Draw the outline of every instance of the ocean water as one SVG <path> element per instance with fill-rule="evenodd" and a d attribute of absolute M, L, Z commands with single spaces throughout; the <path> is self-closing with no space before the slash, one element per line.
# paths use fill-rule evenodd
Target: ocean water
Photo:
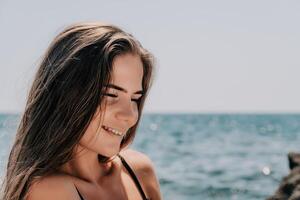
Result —
<path fill-rule="evenodd" d="M 260 114 L 166 114 L 145 114 L 142 118 L 138 133 L 132 147 L 147 154 L 152 160 L 160 183 L 163 200 L 256 200 L 264 199 L 275 191 L 282 177 L 289 172 L 288 166 L 287 153 L 291 151 L 300 152 L 300 114 L 272 114 L 266 115 Z M 11 145 L 19 119 L 19 115 L 7 115 L 1 114 L 0 119 L 0 162 L 1 172 L 3 171 L 9 149 Z"/>

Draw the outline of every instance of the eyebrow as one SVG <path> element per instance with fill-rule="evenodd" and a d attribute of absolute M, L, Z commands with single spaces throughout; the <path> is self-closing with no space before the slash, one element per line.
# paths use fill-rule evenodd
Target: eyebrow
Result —
<path fill-rule="evenodd" d="M 119 86 L 112 84 L 107 84 L 109 85 L 105 85 L 105 87 L 117 89 L 118 90 L 126 93 L 129 92 L 125 89 Z M 144 94 L 143 90 L 138 90 L 140 91 L 137 91 L 133 94 Z"/>

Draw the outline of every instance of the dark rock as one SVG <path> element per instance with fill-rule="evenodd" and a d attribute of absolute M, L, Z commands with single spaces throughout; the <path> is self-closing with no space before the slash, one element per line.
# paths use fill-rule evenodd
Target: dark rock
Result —
<path fill-rule="evenodd" d="M 274 195 L 266 199 L 269 200 L 300 200 L 300 153 L 289 152 L 288 156 L 289 166 L 291 171 L 288 175 L 283 178 L 277 190 L 276 190 Z"/>
<path fill-rule="evenodd" d="M 296 167 L 300 166 L 300 153 L 297 153 L 291 152 L 288 154 L 289 166 L 291 170 L 295 168 Z"/>

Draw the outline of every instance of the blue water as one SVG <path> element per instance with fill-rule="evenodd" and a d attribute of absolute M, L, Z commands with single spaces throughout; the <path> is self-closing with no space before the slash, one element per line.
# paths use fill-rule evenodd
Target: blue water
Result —
<path fill-rule="evenodd" d="M 161 191 L 165 200 L 198 200 L 202 199 L 227 200 L 253 200 L 264 199 L 275 191 L 281 178 L 289 172 L 286 154 L 290 151 L 300 151 L 300 115 L 286 115 L 280 114 L 276 115 L 208 114 L 145 114 L 142 119 L 137 136 L 132 146 L 136 149 L 145 153 L 153 160 L 161 187 Z M 3 170 L 8 152 L 13 140 L 19 116 L 1 114 L 0 119 L 0 142 L 1 170 Z M 271 170 L 269 176 L 262 173 L 263 169 Z"/>

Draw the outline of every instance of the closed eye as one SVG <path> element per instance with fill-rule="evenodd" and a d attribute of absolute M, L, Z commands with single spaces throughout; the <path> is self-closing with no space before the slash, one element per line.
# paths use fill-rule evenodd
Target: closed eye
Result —
<path fill-rule="evenodd" d="M 119 97 L 117 95 L 113 94 L 105 93 L 104 95 L 116 98 L 117 97 Z M 142 97 L 142 96 L 136 99 L 130 99 L 133 101 L 139 103 Z"/>
<path fill-rule="evenodd" d="M 140 102 L 142 97 L 141 97 L 137 99 L 131 99 L 134 101 L 138 103 Z"/>
<path fill-rule="evenodd" d="M 118 96 L 114 94 L 110 94 L 106 93 L 104 95 L 112 97 L 118 97 Z"/>

